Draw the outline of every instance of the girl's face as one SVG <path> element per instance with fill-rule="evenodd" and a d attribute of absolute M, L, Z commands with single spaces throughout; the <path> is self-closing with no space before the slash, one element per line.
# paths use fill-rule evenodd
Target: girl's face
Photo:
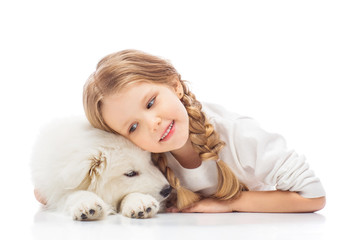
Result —
<path fill-rule="evenodd" d="M 183 90 L 179 81 L 178 87 L 172 88 L 163 84 L 155 84 L 143 82 L 128 86 L 117 93 L 104 98 L 102 112 L 104 120 L 108 126 L 131 141 L 142 149 L 155 153 L 172 151 L 180 148 L 184 146 L 189 137 L 189 120 L 187 112 L 178 95 Z"/>

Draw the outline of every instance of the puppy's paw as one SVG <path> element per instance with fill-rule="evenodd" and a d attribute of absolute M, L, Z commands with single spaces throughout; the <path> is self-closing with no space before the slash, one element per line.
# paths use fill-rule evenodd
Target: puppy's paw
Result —
<path fill-rule="evenodd" d="M 138 193 L 133 193 L 129 194 L 122 200 L 120 210 L 121 214 L 127 217 L 134 218 L 150 218 L 156 215 L 159 210 L 159 203 L 155 198 L 150 195 Z"/>
<path fill-rule="evenodd" d="M 74 220 L 85 221 L 98 220 L 102 219 L 106 216 L 103 204 L 95 201 L 85 201 L 74 207 L 72 212 L 72 216 Z"/>
<path fill-rule="evenodd" d="M 107 216 L 110 212 L 111 208 L 98 196 L 95 193 L 87 191 L 79 191 L 75 192 L 67 198 L 66 205 L 70 212 L 70 213 L 74 220 L 83 221 L 100 220 Z"/>

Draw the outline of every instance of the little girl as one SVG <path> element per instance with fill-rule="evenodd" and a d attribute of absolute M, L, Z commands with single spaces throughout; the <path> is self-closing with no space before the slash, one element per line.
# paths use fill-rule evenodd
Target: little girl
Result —
<path fill-rule="evenodd" d="M 261 129 L 254 120 L 231 113 L 216 105 L 198 102 L 178 73 L 168 61 L 136 50 L 126 50 L 105 56 L 98 64 L 96 71 L 92 74 L 84 87 L 83 101 L 87 118 L 94 127 L 125 136 L 140 148 L 152 152 L 153 161 L 165 175 L 171 185 L 177 192 L 177 204 L 173 211 L 192 212 L 230 212 L 234 211 L 257 212 L 312 212 L 322 209 L 325 204 L 325 192 L 319 180 L 310 169 L 304 158 L 293 151 L 287 149 L 283 138 L 276 134 L 270 134 Z"/>
<path fill-rule="evenodd" d="M 122 135 L 144 150 L 152 152 L 153 161 L 166 176 L 170 184 L 177 191 L 177 203 L 168 211 L 197 212 L 230 212 L 234 211 L 251 212 L 312 212 L 322 209 L 325 204 L 325 192 L 319 180 L 310 169 L 304 158 L 286 147 L 284 139 L 280 135 L 268 133 L 261 129 L 254 120 L 229 112 L 217 105 L 198 102 L 174 67 L 166 60 L 135 50 L 125 50 L 107 56 L 98 63 L 96 70 L 90 77 L 84 87 L 83 99 L 86 116 L 93 126 L 100 129 Z"/>

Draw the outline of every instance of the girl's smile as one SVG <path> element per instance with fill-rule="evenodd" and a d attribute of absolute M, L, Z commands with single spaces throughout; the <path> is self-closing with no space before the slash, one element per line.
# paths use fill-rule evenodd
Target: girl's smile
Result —
<path fill-rule="evenodd" d="M 107 125 L 130 140 L 135 144 L 145 150 L 156 153 L 165 152 L 176 150 L 184 146 L 189 136 L 189 120 L 187 112 L 184 106 L 177 95 L 177 89 L 163 84 L 157 84 L 141 82 L 124 87 L 120 92 L 107 96 L 103 99 L 102 114 Z"/>
<path fill-rule="evenodd" d="M 159 141 L 167 141 L 173 134 L 175 130 L 175 123 L 176 122 L 172 121 L 168 128 L 166 130 L 163 135 Z"/>

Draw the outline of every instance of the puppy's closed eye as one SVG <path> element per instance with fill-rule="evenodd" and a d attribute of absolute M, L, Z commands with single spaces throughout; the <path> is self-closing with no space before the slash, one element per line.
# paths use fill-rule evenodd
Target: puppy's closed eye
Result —
<path fill-rule="evenodd" d="M 131 170 L 131 171 L 128 172 L 124 174 L 125 176 L 130 177 L 134 177 L 139 175 L 140 174 L 136 171 Z"/>

